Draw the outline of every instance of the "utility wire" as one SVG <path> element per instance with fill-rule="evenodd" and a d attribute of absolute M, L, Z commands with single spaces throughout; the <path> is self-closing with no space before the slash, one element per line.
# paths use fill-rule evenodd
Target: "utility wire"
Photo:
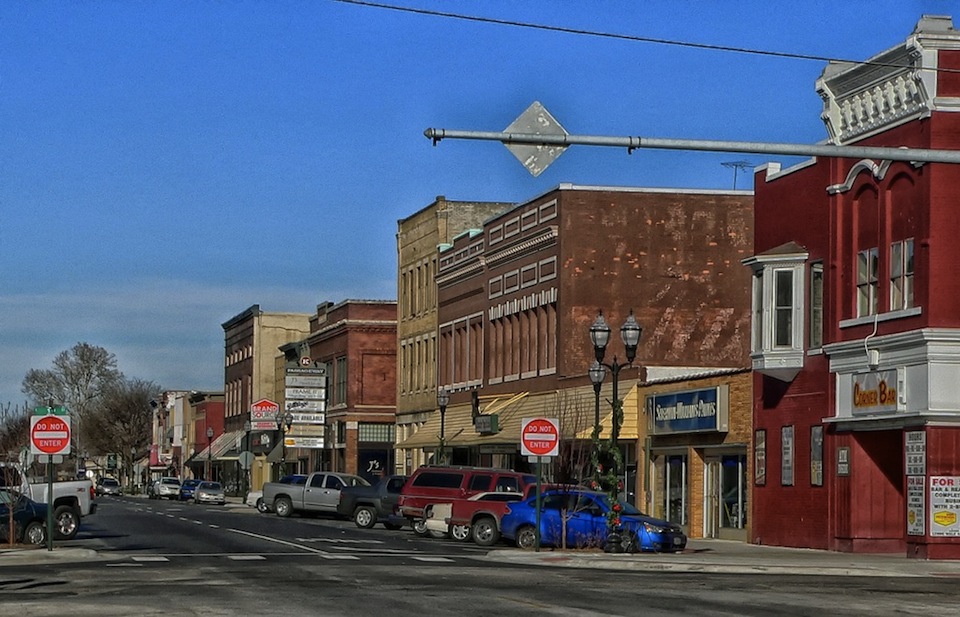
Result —
<path fill-rule="evenodd" d="M 740 47 L 700 43 L 588 30 L 476 16 L 399 6 L 361 0 L 331 0 L 335 2 L 430 16 L 548 31 L 587 36 L 707 50 L 822 62 L 845 63 L 892 68 L 910 69 L 917 68 L 910 65 L 872 61 L 860 61 L 816 55 L 753 49 Z M 960 69 L 923 67 L 923 69 L 943 73 L 960 73 Z"/>

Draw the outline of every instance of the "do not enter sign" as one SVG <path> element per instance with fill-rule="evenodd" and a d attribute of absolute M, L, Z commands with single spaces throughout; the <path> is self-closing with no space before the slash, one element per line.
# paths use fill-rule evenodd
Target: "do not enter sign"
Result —
<path fill-rule="evenodd" d="M 558 419 L 552 418 L 523 418 L 521 428 L 521 453 L 526 456 L 552 457 L 559 454 L 559 446 L 560 436 Z"/>
<path fill-rule="evenodd" d="M 45 415 L 47 416 L 32 416 L 31 421 L 31 453 L 43 455 L 64 455 L 70 453 L 71 432 L 69 416 Z"/>

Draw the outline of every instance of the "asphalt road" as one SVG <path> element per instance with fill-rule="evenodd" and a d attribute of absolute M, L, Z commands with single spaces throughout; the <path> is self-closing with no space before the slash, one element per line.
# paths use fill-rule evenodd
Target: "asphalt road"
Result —
<path fill-rule="evenodd" d="M 418 538 L 409 531 L 360 530 L 348 522 L 319 517 L 282 519 L 235 508 L 188 505 L 123 497 L 101 499 L 98 514 L 85 520 L 79 537 L 70 544 L 95 549 L 100 558 L 82 563 L 47 563 L 0 569 L 0 615 L 364 615 L 457 615 L 466 617 L 500 615 L 812 615 L 956 615 L 960 599 L 954 580 L 931 577 L 889 578 L 599 570 L 507 564 L 485 558 L 487 551 L 469 544 Z"/>

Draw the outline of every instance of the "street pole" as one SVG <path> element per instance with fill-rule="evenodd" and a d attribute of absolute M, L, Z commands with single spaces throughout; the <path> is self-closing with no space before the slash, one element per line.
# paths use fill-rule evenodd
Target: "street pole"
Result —
<path fill-rule="evenodd" d="M 438 390 L 437 399 L 440 416 L 439 454 L 438 459 L 439 464 L 447 464 L 445 444 L 445 414 L 447 406 L 449 403 L 449 393 L 446 388 L 442 388 Z"/>
<path fill-rule="evenodd" d="M 611 363 L 603 362 L 611 331 L 601 312 L 588 331 L 594 348 L 596 360 L 591 369 L 591 381 L 600 373 L 594 370 L 596 363 L 610 370 L 612 379 L 612 404 L 613 412 L 609 450 L 611 455 L 612 472 L 606 475 L 612 480 L 607 488 L 611 510 L 608 516 L 608 533 L 604 551 L 610 553 L 620 553 L 623 549 L 619 515 L 620 509 L 619 499 L 620 493 L 620 468 L 621 456 L 618 443 L 619 429 L 623 419 L 622 402 L 619 397 L 618 385 L 620 370 L 633 365 L 642 330 L 631 312 L 620 330 L 627 362 L 618 362 L 616 355 Z"/>

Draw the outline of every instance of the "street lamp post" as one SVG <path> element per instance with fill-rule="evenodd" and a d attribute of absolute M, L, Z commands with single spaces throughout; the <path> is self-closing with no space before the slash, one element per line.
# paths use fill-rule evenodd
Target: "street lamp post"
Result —
<path fill-rule="evenodd" d="M 594 481 L 599 489 L 600 481 L 599 465 L 600 461 L 600 435 L 601 431 L 600 418 L 600 394 L 602 383 L 606 374 L 605 366 L 595 359 L 588 372 L 589 376 L 593 386 L 595 397 L 595 421 L 592 436 L 592 442 L 593 446 L 591 456 L 593 471 Z"/>
<path fill-rule="evenodd" d="M 615 508 L 608 517 L 608 537 L 604 552 L 618 552 L 622 550 L 621 538 L 618 532 L 620 525 L 618 505 L 620 489 L 620 466 L 621 458 L 618 442 L 618 433 L 623 420 L 622 402 L 618 393 L 618 383 L 620 370 L 633 365 L 642 329 L 635 319 L 632 310 L 620 329 L 621 337 L 625 349 L 626 363 L 618 362 L 616 355 L 610 363 L 604 363 L 604 358 L 611 331 L 601 312 L 590 328 L 589 333 L 594 348 L 596 360 L 590 371 L 590 377 L 594 384 L 595 392 L 599 392 L 599 385 L 603 378 L 600 368 L 604 367 L 610 370 L 612 378 L 612 404 L 613 410 L 610 443 L 611 467 L 609 477 L 611 481 L 608 490 L 611 500 L 611 505 Z"/>
<path fill-rule="evenodd" d="M 286 432 L 290 429 L 293 419 L 292 413 L 288 410 L 285 411 L 278 413 L 276 418 L 278 430 L 280 432 L 281 452 L 279 477 L 282 477 L 284 473 L 285 459 L 285 440 Z"/>
<path fill-rule="evenodd" d="M 439 388 L 437 395 L 437 402 L 439 407 L 440 417 L 440 429 L 439 442 L 440 450 L 438 459 L 442 464 L 446 464 L 445 435 L 445 418 L 446 408 L 449 403 L 450 396 L 446 388 Z"/>
<path fill-rule="evenodd" d="M 206 431 L 206 435 L 208 440 L 208 454 L 207 471 L 205 475 L 205 479 L 209 481 L 211 479 L 212 469 L 212 439 L 214 435 L 214 430 L 212 427 L 208 427 Z"/>
<path fill-rule="evenodd" d="M 250 440 L 251 422 L 247 420 L 243 424 L 244 434 L 244 455 L 250 451 Z M 249 490 L 250 468 L 249 463 L 245 469 L 241 469 L 243 480 L 243 486 L 242 488 L 244 501 L 246 498 Z"/>

